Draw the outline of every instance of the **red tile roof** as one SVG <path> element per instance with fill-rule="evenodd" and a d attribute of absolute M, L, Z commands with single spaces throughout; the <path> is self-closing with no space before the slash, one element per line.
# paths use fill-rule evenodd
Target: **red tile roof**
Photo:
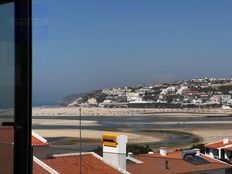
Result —
<path fill-rule="evenodd" d="M 46 139 L 45 139 L 38 134 L 33 131 L 32 132 L 32 146 L 48 146 L 49 145 Z"/>
<path fill-rule="evenodd" d="M 226 144 L 223 143 L 223 141 L 219 141 L 221 142 L 214 143 L 206 144 L 205 147 L 210 148 L 216 149 L 226 147 L 224 146 L 232 145 L 232 141 L 228 141 L 230 142 Z"/>
<path fill-rule="evenodd" d="M 47 159 L 43 160 L 43 162 L 56 171 L 61 174 L 71 174 L 69 173 L 75 174 L 79 174 L 80 172 L 80 158 L 79 154 L 74 156 L 67 156 L 59 157 L 51 159 Z M 87 174 L 121 174 L 121 172 L 114 168 L 108 165 L 101 160 L 95 157 L 91 154 L 85 154 L 81 156 L 82 161 L 81 165 L 82 173 Z M 34 164 L 33 169 L 33 173 L 36 174 L 47 174 L 46 171 L 39 166 Z"/>
<path fill-rule="evenodd" d="M 189 173 L 199 171 L 207 171 L 211 170 L 222 169 L 231 168 L 231 166 L 230 165 L 211 158 L 204 156 L 206 155 L 201 155 L 201 157 L 209 162 L 208 164 L 204 164 L 196 165 L 190 163 L 182 159 L 182 153 L 180 152 L 173 152 L 168 154 L 168 155 L 164 157 L 158 154 L 141 155 L 133 157 L 143 162 L 142 164 L 132 163 L 128 163 L 127 166 L 127 171 L 134 174 L 145 174 L 143 173 L 150 174 L 154 174 L 155 171 L 158 174 L 164 174 L 183 173 Z M 166 169 L 166 162 L 168 167 Z"/>
<path fill-rule="evenodd" d="M 232 151 L 232 145 L 231 147 L 227 147 L 226 149 Z"/>
<path fill-rule="evenodd" d="M 46 142 L 43 142 L 35 137 L 33 135 L 32 137 L 32 146 L 47 146 L 50 145 Z"/>
<path fill-rule="evenodd" d="M 12 144 L 14 141 L 14 131 L 12 127 L 0 127 L 0 143 L 3 144 Z M 45 146 L 49 145 L 46 140 L 34 132 L 32 132 L 32 146 Z"/>
<path fill-rule="evenodd" d="M 35 162 L 33 162 L 33 174 L 50 174 L 50 172 L 49 172 L 45 169 L 43 168 Z"/>

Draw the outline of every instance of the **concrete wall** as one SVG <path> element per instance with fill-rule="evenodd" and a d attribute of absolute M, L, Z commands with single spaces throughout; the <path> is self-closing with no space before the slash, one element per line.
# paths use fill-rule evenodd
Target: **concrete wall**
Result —
<path fill-rule="evenodd" d="M 207 155 L 211 155 L 209 156 L 216 158 L 214 157 L 219 157 L 219 151 L 216 149 L 209 149 L 208 153 L 207 154 Z"/>

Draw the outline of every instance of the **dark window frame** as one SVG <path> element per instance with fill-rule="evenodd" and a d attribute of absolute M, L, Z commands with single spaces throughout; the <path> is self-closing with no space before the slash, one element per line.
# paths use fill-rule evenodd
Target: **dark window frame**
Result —
<path fill-rule="evenodd" d="M 15 10 L 14 8 L 15 17 L 14 21 L 15 31 L 15 106 L 14 123 L 5 123 L 9 126 L 14 126 L 14 174 L 32 174 L 33 164 L 33 156 L 31 143 L 32 113 L 32 0 L 0 0 L 0 4 L 2 4 L 14 2 Z"/>
<path fill-rule="evenodd" d="M 14 0 L 15 6 L 15 112 L 14 135 L 14 174 L 18 173 L 28 174 L 32 174 L 33 163 L 32 152 L 31 140 L 32 120 L 32 0 Z"/>

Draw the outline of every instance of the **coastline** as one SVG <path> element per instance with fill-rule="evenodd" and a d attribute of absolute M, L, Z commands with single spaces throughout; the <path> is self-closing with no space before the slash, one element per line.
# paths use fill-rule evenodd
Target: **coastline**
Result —
<path fill-rule="evenodd" d="M 146 116 L 159 114 L 160 115 L 164 114 L 167 115 L 178 116 L 182 117 L 201 116 L 205 116 L 203 115 L 212 116 L 231 116 L 232 114 L 232 109 L 227 110 L 225 109 L 214 109 L 186 108 L 180 109 L 158 108 L 107 108 L 89 108 L 83 107 L 82 110 L 82 116 Z M 80 115 L 78 107 L 48 107 L 46 108 L 33 108 L 32 115 L 35 116 L 78 116 Z"/>

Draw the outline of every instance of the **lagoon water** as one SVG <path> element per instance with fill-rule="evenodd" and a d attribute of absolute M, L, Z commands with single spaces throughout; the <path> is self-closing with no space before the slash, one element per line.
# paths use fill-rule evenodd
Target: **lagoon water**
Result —
<path fill-rule="evenodd" d="M 232 129 L 232 116 L 208 116 L 186 117 L 175 117 L 168 115 L 152 116 L 147 116 L 82 116 L 81 119 L 84 121 L 96 121 L 97 125 L 82 126 L 82 130 L 96 130 L 116 132 L 119 131 L 124 132 L 122 131 L 130 132 L 138 134 L 155 135 L 159 134 L 164 140 L 158 142 L 142 144 L 140 145 L 148 145 L 152 147 L 158 147 L 170 145 L 177 147 L 181 147 L 184 145 L 191 145 L 196 144 L 200 142 L 200 138 L 190 133 L 188 133 L 187 129 L 202 129 L 200 128 L 224 129 L 222 128 Z M 79 124 L 71 124 L 66 125 L 62 124 L 63 125 L 33 125 L 33 129 L 41 130 L 44 129 L 72 129 L 76 130 L 80 128 Z M 42 119 L 45 123 L 47 119 L 61 120 L 70 120 L 70 122 L 75 121 L 80 119 L 80 116 L 34 116 L 33 119 Z M 58 137 L 54 138 L 48 138 L 49 141 L 54 143 L 63 144 L 65 145 L 67 140 L 65 137 Z M 98 147 L 100 145 L 89 144 L 84 146 L 84 150 L 88 151 Z M 79 147 L 74 146 L 76 150 Z M 213 124 L 209 122 L 214 122 Z M 187 124 L 184 122 L 188 122 Z"/>
<path fill-rule="evenodd" d="M 189 128 L 212 127 L 231 126 L 231 123 L 225 123 L 225 121 L 232 121 L 232 116 L 219 116 L 185 117 L 177 117 L 165 116 L 160 116 L 84 116 L 80 119 L 90 121 L 97 121 L 99 125 L 97 126 L 82 126 L 82 129 L 97 130 L 112 130 L 125 129 L 129 129 L 137 131 L 137 130 L 158 129 L 170 129 Z M 53 126 L 45 125 L 33 125 L 33 129 L 75 129 L 79 128 L 79 125 L 51 125 Z M 33 119 L 42 119 L 47 120 L 45 119 L 64 120 L 78 120 L 81 118 L 78 116 L 34 116 Z M 166 124 L 151 124 L 154 123 L 158 123 L 160 122 L 169 122 Z M 218 122 L 213 124 L 207 123 L 212 121 Z M 186 121 L 189 124 L 185 124 Z M 188 122 L 193 122 L 192 124 Z M 198 124 L 198 122 L 201 123 L 202 124 Z M 224 123 L 219 123 L 222 122 Z"/>

